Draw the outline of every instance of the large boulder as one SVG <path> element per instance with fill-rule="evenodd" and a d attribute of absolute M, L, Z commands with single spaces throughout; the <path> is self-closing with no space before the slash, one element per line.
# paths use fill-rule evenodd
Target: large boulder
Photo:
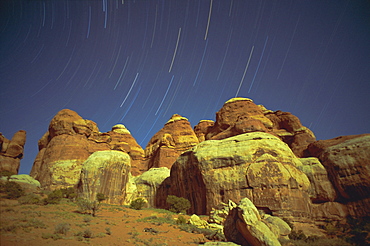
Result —
<path fill-rule="evenodd" d="M 180 154 L 189 149 L 193 147 L 199 143 L 198 139 L 193 130 L 187 118 L 181 116 L 177 114 L 174 114 L 169 121 L 165 124 L 163 128 L 154 135 L 150 140 L 145 149 L 145 156 L 148 161 L 147 165 L 148 169 L 153 168 L 164 167 L 171 168 L 172 165 L 180 155 Z"/>
<path fill-rule="evenodd" d="M 149 206 L 154 207 L 155 205 L 155 198 L 157 190 L 159 186 L 166 178 L 170 176 L 170 170 L 166 167 L 162 167 L 160 168 L 152 168 L 140 175 L 134 178 L 134 181 L 137 187 L 136 196 L 144 199 L 148 202 Z"/>
<path fill-rule="evenodd" d="M 171 169 L 171 175 L 162 183 L 157 192 L 156 204 L 160 207 L 167 208 L 165 201 L 168 195 L 174 195 L 187 198 L 192 206 L 188 212 L 198 214 L 208 214 L 212 209 L 222 202 L 226 203 L 228 200 L 239 201 L 245 197 L 249 198 L 259 209 L 271 214 L 289 217 L 303 218 L 310 215 L 310 200 L 308 191 L 310 183 L 306 175 L 296 167 L 302 164 L 288 146 L 277 137 L 267 133 L 255 132 L 239 135 L 221 140 L 212 140 L 201 142 L 197 146 L 181 155 Z"/>
<path fill-rule="evenodd" d="M 120 124 L 113 126 L 112 130 L 106 133 L 101 133 L 94 121 L 84 119 L 75 112 L 68 109 L 63 109 L 57 113 L 50 123 L 48 131 L 42 137 L 38 142 L 39 148 L 39 152 L 34 162 L 30 175 L 40 181 L 43 188 L 52 190 L 61 188 L 76 187 L 79 180 L 83 162 L 94 152 L 108 150 L 117 150 L 123 152 L 128 153 L 132 159 L 133 167 L 132 171 L 134 175 L 138 175 L 145 170 L 144 163 L 144 151 L 137 143 L 130 133 L 124 126 Z"/>
<path fill-rule="evenodd" d="M 130 169 L 131 167 L 129 155 L 120 151 L 109 150 L 107 151 L 99 151 L 95 152 L 83 163 L 78 188 L 80 195 L 86 199 L 91 200 L 95 200 L 98 193 L 104 194 L 106 198 L 105 202 L 109 204 L 115 204 L 120 205 L 129 203 L 126 198 L 126 194 L 127 184 L 130 178 Z"/>
<path fill-rule="evenodd" d="M 262 220 L 260 215 L 257 209 L 251 201 L 247 198 L 243 198 L 237 208 L 234 208 L 229 214 L 225 222 L 224 227 L 224 233 L 227 240 L 234 242 L 241 245 L 262 246 L 280 246 L 278 239 L 274 233 L 270 229 Z"/>
<path fill-rule="evenodd" d="M 26 141 L 26 131 L 22 130 L 20 130 L 14 134 L 11 140 L 9 140 L 4 136 L 0 133 L 0 172 L 3 171 L 7 171 L 13 174 L 18 174 L 19 169 L 20 165 L 20 161 L 23 157 L 24 150 L 24 146 Z"/>
<path fill-rule="evenodd" d="M 355 135 L 347 136 L 326 140 L 320 140 L 309 145 L 307 155 L 317 157 L 326 169 L 328 174 L 329 179 L 333 185 L 336 191 L 338 196 L 335 201 L 346 204 L 349 213 L 353 216 L 364 216 L 370 214 L 370 161 L 370 134 L 364 134 L 360 135 Z"/>

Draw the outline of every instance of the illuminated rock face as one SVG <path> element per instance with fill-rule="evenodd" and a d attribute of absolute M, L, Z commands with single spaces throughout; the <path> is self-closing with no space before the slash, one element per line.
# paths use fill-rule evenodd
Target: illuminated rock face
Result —
<path fill-rule="evenodd" d="M 148 169 L 153 168 L 164 167 L 171 168 L 172 165 L 180 155 L 180 154 L 189 149 L 193 147 L 199 143 L 198 139 L 193 130 L 189 122 L 186 118 L 176 114 L 171 117 L 171 118 L 164 126 L 161 130 L 156 133 L 150 140 L 145 149 L 145 156 L 148 161 L 147 165 Z"/>
<path fill-rule="evenodd" d="M 345 204 L 349 214 L 353 216 L 364 216 L 370 214 L 370 161 L 370 134 L 363 134 L 361 135 L 354 135 L 339 137 L 333 139 L 317 141 L 309 145 L 307 155 L 317 157 L 323 165 L 327 171 L 329 179 L 333 185 L 337 193 L 337 197 L 334 202 L 340 202 Z M 327 214 L 327 211 L 343 210 L 343 206 L 333 203 L 333 207 L 326 205 L 327 207 L 326 212 L 320 211 L 319 213 Z M 341 207 L 340 210 L 336 208 Z"/>
<path fill-rule="evenodd" d="M 26 131 L 22 130 L 20 130 L 14 134 L 11 140 L 9 140 L 4 136 L 0 133 L 0 171 L 7 171 L 11 173 L 12 174 L 18 174 L 19 169 L 20 165 L 20 161 L 23 157 L 24 147 L 26 140 Z"/>
<path fill-rule="evenodd" d="M 86 199 L 93 201 L 95 200 L 98 193 L 104 194 L 106 198 L 105 202 L 109 204 L 119 204 L 117 205 L 129 204 L 130 199 L 127 195 L 129 187 L 130 171 L 131 167 L 130 160 L 131 159 L 129 155 L 120 151 L 110 150 L 106 151 L 99 151 L 95 152 L 83 163 L 81 171 L 80 180 L 78 187 L 80 195 Z"/>
<path fill-rule="evenodd" d="M 57 113 L 50 123 L 48 131 L 44 135 L 39 141 L 39 152 L 34 162 L 30 175 L 40 181 L 42 187 L 51 190 L 70 187 L 76 187 L 79 180 L 83 162 L 93 153 L 97 151 L 114 150 L 129 153 L 131 160 L 131 171 L 133 175 L 138 175 L 147 169 L 144 166 L 144 151 L 137 143 L 128 130 L 122 125 L 115 125 L 112 130 L 106 133 L 101 133 L 94 121 L 84 119 L 75 112 L 68 109 L 64 109 Z"/>
<path fill-rule="evenodd" d="M 255 132 L 239 135 L 221 140 L 213 140 L 205 141 L 180 156 L 172 167 L 170 177 L 165 180 L 157 191 L 157 206 L 166 207 L 165 198 L 170 195 L 188 198 L 192 205 L 190 213 L 207 214 L 215 207 L 222 202 L 226 203 L 229 199 L 236 202 L 245 197 L 249 198 L 258 208 L 272 214 L 282 216 L 308 217 L 310 212 L 310 203 L 309 192 L 310 182 L 306 175 L 296 167 L 303 165 L 286 144 L 277 137 L 267 133 Z"/>

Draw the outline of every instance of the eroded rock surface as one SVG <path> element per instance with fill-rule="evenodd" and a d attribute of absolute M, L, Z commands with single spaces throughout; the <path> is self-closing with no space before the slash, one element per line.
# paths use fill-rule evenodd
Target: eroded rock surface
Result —
<path fill-rule="evenodd" d="M 121 151 L 109 150 L 107 151 L 99 151 L 95 152 L 83 163 L 78 188 L 80 195 L 86 199 L 93 201 L 95 200 L 98 193 L 104 194 L 108 198 L 104 201 L 109 204 L 116 204 L 120 205 L 125 204 L 129 204 L 129 202 L 126 198 L 127 183 L 129 182 L 131 165 L 130 163 L 131 159 L 129 155 Z"/>
<path fill-rule="evenodd" d="M 20 130 L 14 134 L 11 140 L 9 140 L 4 136 L 0 133 L 0 171 L 7 171 L 13 174 L 18 174 L 19 169 L 20 165 L 20 161 L 23 157 L 24 151 L 24 147 L 26 140 L 26 131 L 22 130 Z"/>
<path fill-rule="evenodd" d="M 148 169 L 152 168 L 165 167 L 170 168 L 179 156 L 185 151 L 193 147 L 199 143 L 198 139 L 193 130 L 189 122 L 186 118 L 176 114 L 171 117 L 171 118 L 164 126 L 161 130 L 156 133 L 150 140 L 145 149 L 145 157 L 149 160 L 147 165 Z"/>
<path fill-rule="evenodd" d="M 249 198 L 257 207 L 271 214 L 285 216 L 307 217 L 310 213 L 310 200 L 308 191 L 310 183 L 306 175 L 297 168 L 301 163 L 288 146 L 277 137 L 267 133 L 256 132 L 239 135 L 221 140 L 211 140 L 202 142 L 192 149 L 182 154 L 171 168 L 171 175 L 162 184 L 158 190 L 156 202 L 157 206 L 166 208 L 165 199 L 169 194 L 187 198 L 193 207 L 188 212 L 198 214 L 208 214 L 212 209 L 222 202 L 226 203 L 228 200 L 239 201 L 245 197 Z"/>
<path fill-rule="evenodd" d="M 57 113 L 50 123 L 48 131 L 42 137 L 39 141 L 39 152 L 34 162 L 30 175 L 40 181 L 43 188 L 52 190 L 61 188 L 76 187 L 79 180 L 83 162 L 94 152 L 108 150 L 117 150 L 129 154 L 132 160 L 132 174 L 137 175 L 146 170 L 144 160 L 144 151 L 137 143 L 128 130 L 121 124 L 114 126 L 111 131 L 104 133 L 100 132 L 95 122 L 84 119 L 75 112 L 68 109 L 63 109 Z"/>

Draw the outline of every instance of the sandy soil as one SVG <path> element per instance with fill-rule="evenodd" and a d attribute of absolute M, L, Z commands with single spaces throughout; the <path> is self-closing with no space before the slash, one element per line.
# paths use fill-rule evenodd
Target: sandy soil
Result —
<path fill-rule="evenodd" d="M 121 206 L 103 205 L 95 217 L 77 212 L 78 208 L 74 203 L 64 202 L 62 204 L 41 206 L 39 205 L 20 205 L 17 201 L 1 199 L 0 204 L 0 246 L 25 245 L 29 246 L 56 245 L 141 245 L 195 245 L 207 241 L 203 234 L 195 234 L 181 231 L 175 223 L 171 223 L 177 215 L 161 210 L 152 209 L 136 210 Z M 65 235 L 55 233 L 58 226 L 63 228 L 64 223 L 68 224 L 65 228 L 70 228 Z M 58 236 L 62 239 L 53 239 L 52 237 Z M 91 237 L 87 232 L 93 232 Z"/>

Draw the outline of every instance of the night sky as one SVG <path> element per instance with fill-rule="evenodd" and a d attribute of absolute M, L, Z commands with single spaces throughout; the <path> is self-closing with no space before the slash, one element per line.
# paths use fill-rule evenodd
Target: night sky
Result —
<path fill-rule="evenodd" d="M 328 139 L 343 135 L 368 133 L 370 118 L 370 3 L 365 0 L 260 1 L 248 0 L 98 0 L 44 0 L 2 0 L 0 4 L 0 130 L 9 140 L 17 130 L 27 130 L 27 139 L 24 158 L 21 162 L 20 173 L 28 174 L 38 151 L 37 141 L 47 130 L 50 121 L 57 112 L 65 108 L 73 109 L 82 117 L 96 122 L 101 132 L 109 131 L 114 124 L 123 123 L 140 145 L 144 148 L 152 136 L 176 113 L 188 118 L 193 127 L 202 119 L 215 119 L 215 114 L 228 99 L 236 96 L 247 97 L 269 109 L 287 111 L 299 117 L 302 123 L 313 131 L 318 139 Z"/>

